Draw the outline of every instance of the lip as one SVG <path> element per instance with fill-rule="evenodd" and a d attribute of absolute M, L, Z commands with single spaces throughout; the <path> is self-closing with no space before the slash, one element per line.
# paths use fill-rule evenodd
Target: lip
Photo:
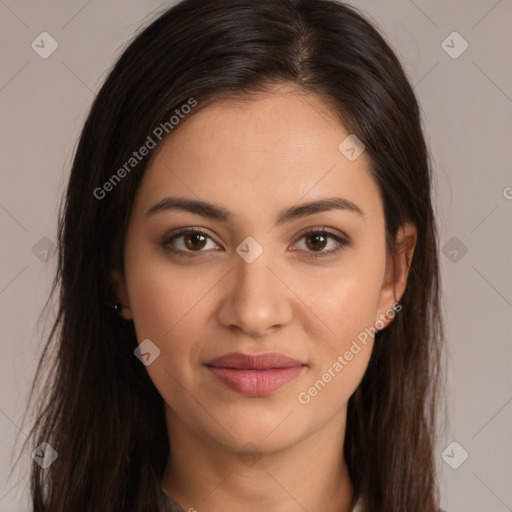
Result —
<path fill-rule="evenodd" d="M 261 354 L 233 353 L 224 355 L 209 361 L 205 365 L 221 382 L 231 389 L 240 393 L 253 396 L 259 396 L 268 394 L 280 388 L 298 376 L 304 369 L 306 365 L 295 359 L 290 358 L 279 353 L 274 352 Z"/>
<path fill-rule="evenodd" d="M 301 366 L 303 363 L 295 359 L 290 358 L 282 354 L 275 352 L 255 354 L 235 352 L 224 355 L 211 360 L 204 364 L 216 367 L 237 369 L 252 370 L 280 369 Z"/>

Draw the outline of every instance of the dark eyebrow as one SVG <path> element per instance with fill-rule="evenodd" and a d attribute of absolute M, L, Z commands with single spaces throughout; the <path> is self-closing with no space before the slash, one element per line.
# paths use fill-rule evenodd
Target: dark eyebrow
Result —
<path fill-rule="evenodd" d="M 227 222 L 232 218 L 232 214 L 227 210 L 221 207 L 208 202 L 176 197 L 167 197 L 154 204 L 146 213 L 146 215 L 152 215 L 157 213 L 174 209 L 180 209 L 198 215 L 212 219 Z M 356 213 L 364 218 L 364 212 L 355 204 L 343 198 L 336 197 L 322 199 L 288 208 L 282 211 L 278 216 L 276 223 L 278 225 L 300 218 L 322 212 L 334 210 L 345 210 Z"/>

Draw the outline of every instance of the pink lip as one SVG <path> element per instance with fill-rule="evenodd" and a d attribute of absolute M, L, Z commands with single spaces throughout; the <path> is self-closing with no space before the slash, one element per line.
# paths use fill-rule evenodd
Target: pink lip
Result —
<path fill-rule="evenodd" d="M 298 376 L 306 366 L 300 362 L 278 353 L 255 354 L 231 353 L 209 361 L 205 365 L 220 381 L 230 388 L 241 393 L 254 396 L 265 395 L 281 387 Z"/>

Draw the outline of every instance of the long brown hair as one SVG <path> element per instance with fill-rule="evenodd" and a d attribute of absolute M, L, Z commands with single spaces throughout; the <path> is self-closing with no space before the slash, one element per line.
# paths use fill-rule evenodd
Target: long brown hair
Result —
<path fill-rule="evenodd" d="M 45 470 L 34 462 L 30 478 L 34 512 L 105 511 L 164 511 L 159 483 L 169 452 L 163 400 L 133 352 L 138 345 L 133 324 L 111 313 L 109 306 L 116 300 L 110 281 L 113 269 L 123 270 L 124 238 L 134 197 L 150 158 L 143 159 L 101 199 L 93 192 L 102 187 L 162 123 L 192 97 L 201 105 L 219 98 L 264 91 L 269 84 L 292 83 L 320 96 L 335 110 L 346 129 L 363 141 L 383 201 L 389 254 L 394 255 L 396 231 L 407 220 L 417 227 L 418 239 L 400 312 L 389 327 L 378 333 L 367 372 L 349 401 L 344 449 L 356 495 L 365 497 L 365 512 L 439 512 L 439 494 L 436 480 L 435 433 L 442 386 L 443 321 L 441 316 L 437 233 L 433 209 L 432 170 L 417 99 L 398 59 L 379 31 L 354 7 L 329 0 L 185 0 L 162 13 L 134 38 L 118 59 L 96 97 L 80 136 L 59 218 L 58 267 L 51 294 L 59 290 L 58 312 L 35 375 L 31 398 L 37 395 L 37 417 L 30 433 L 31 449 L 46 441 L 58 452 L 58 460 Z"/>

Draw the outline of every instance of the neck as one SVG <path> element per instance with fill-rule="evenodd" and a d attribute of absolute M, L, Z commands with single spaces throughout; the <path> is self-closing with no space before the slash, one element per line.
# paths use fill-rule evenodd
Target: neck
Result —
<path fill-rule="evenodd" d="M 322 510 L 326 512 L 350 512 L 353 495 L 353 489 L 343 452 L 346 411 L 335 416 L 319 430 L 300 442 L 280 450 L 253 454 L 248 447 L 244 453 L 237 453 L 191 430 L 166 406 L 167 422 L 171 449 L 167 466 L 160 484 L 183 510 L 206 512 L 231 509 L 252 512 L 268 511 L 293 512 L 308 510 Z"/>

